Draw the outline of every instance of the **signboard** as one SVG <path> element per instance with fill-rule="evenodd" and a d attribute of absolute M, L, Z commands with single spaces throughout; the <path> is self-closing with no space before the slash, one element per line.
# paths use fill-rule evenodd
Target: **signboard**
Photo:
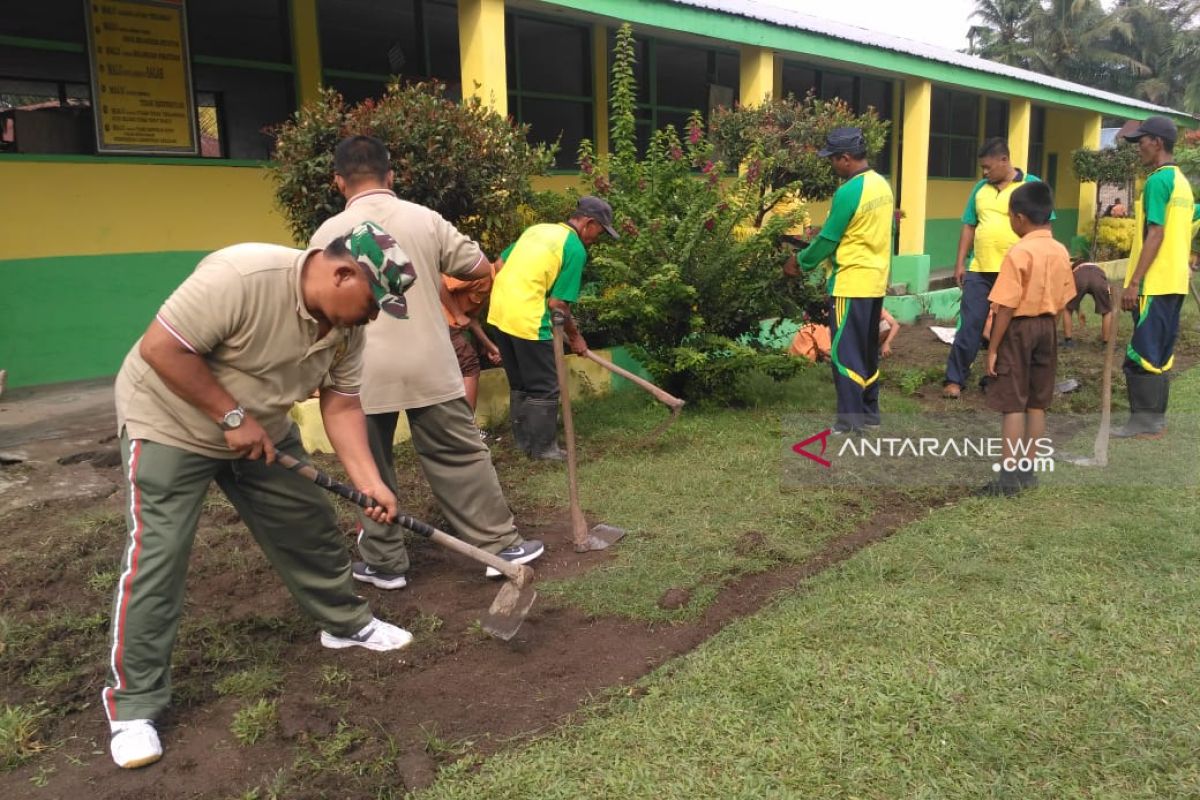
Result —
<path fill-rule="evenodd" d="M 93 105 L 98 153 L 198 154 L 198 138 L 188 50 L 184 0 L 84 0 L 88 14 L 88 43 L 91 72 Z"/>

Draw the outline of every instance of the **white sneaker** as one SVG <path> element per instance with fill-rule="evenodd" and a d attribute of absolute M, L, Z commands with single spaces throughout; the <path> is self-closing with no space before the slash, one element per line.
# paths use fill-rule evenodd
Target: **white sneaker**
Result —
<path fill-rule="evenodd" d="M 414 636 L 404 629 L 373 617 L 370 622 L 354 635 L 347 637 L 337 637 L 323 630 L 320 635 L 320 642 L 325 648 L 340 649 L 357 646 L 376 651 L 388 651 L 404 648 L 412 642 Z"/>
<path fill-rule="evenodd" d="M 111 735 L 110 751 L 116 765 L 122 768 L 131 769 L 145 766 L 159 760 L 164 753 L 156 730 L 151 719 L 139 719 L 126 721 L 110 722 Z"/>

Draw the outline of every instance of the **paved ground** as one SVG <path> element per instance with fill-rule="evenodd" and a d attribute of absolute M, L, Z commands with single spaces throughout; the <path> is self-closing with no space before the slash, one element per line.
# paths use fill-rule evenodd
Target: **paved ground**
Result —
<path fill-rule="evenodd" d="M 96 470 L 94 466 L 109 466 L 120 463 L 116 437 L 116 422 L 111 378 L 7 390 L 0 402 L 0 514 L 25 507 L 75 499 L 93 499 L 107 496 L 117 490 L 110 471 Z"/>

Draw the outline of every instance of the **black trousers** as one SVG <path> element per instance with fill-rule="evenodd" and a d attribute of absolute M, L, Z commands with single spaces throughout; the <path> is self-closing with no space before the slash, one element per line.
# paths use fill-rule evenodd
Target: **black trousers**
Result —
<path fill-rule="evenodd" d="M 530 340 L 514 337 L 495 328 L 494 341 L 501 353 L 504 367 L 511 391 L 523 391 L 532 399 L 558 400 L 559 392 L 553 340 Z"/>

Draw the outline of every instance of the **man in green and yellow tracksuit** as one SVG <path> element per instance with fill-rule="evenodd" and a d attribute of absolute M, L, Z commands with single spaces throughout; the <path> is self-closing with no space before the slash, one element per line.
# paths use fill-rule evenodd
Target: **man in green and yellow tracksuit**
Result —
<path fill-rule="evenodd" d="M 946 364 L 943 397 L 956 400 L 967 385 L 971 369 L 980 348 L 990 305 L 988 298 L 1006 253 L 1019 239 L 1011 228 L 1008 211 L 1011 194 L 1022 184 L 1040 180 L 1011 165 L 1009 147 L 1002 138 L 992 138 L 984 142 L 978 152 L 979 164 L 984 177 L 976 183 L 965 206 L 954 274 L 955 280 L 961 290 L 960 321 Z"/>
<path fill-rule="evenodd" d="M 836 174 L 845 181 L 833 195 L 830 212 L 817 237 L 784 268 L 787 273 L 795 275 L 797 265 L 807 272 L 826 262 L 827 291 L 830 296 L 831 363 L 837 398 L 836 433 L 846 433 L 880 425 L 878 393 L 879 323 L 891 265 L 894 198 L 889 182 L 868 166 L 865 140 L 860 128 L 837 128 L 828 134 L 820 156 L 829 158 Z"/>
<path fill-rule="evenodd" d="M 1190 184 L 1172 159 L 1177 133 L 1176 124 L 1164 116 L 1151 116 L 1124 138 L 1137 144 L 1143 166 L 1149 171 L 1137 208 L 1135 237 L 1124 282 L 1121 307 L 1132 312 L 1135 326 L 1123 367 L 1126 378 L 1131 417 L 1126 425 L 1112 433 L 1116 437 L 1159 437 L 1165 431 L 1170 375 L 1184 297 L 1189 292 L 1189 264 L 1195 203 Z"/>

